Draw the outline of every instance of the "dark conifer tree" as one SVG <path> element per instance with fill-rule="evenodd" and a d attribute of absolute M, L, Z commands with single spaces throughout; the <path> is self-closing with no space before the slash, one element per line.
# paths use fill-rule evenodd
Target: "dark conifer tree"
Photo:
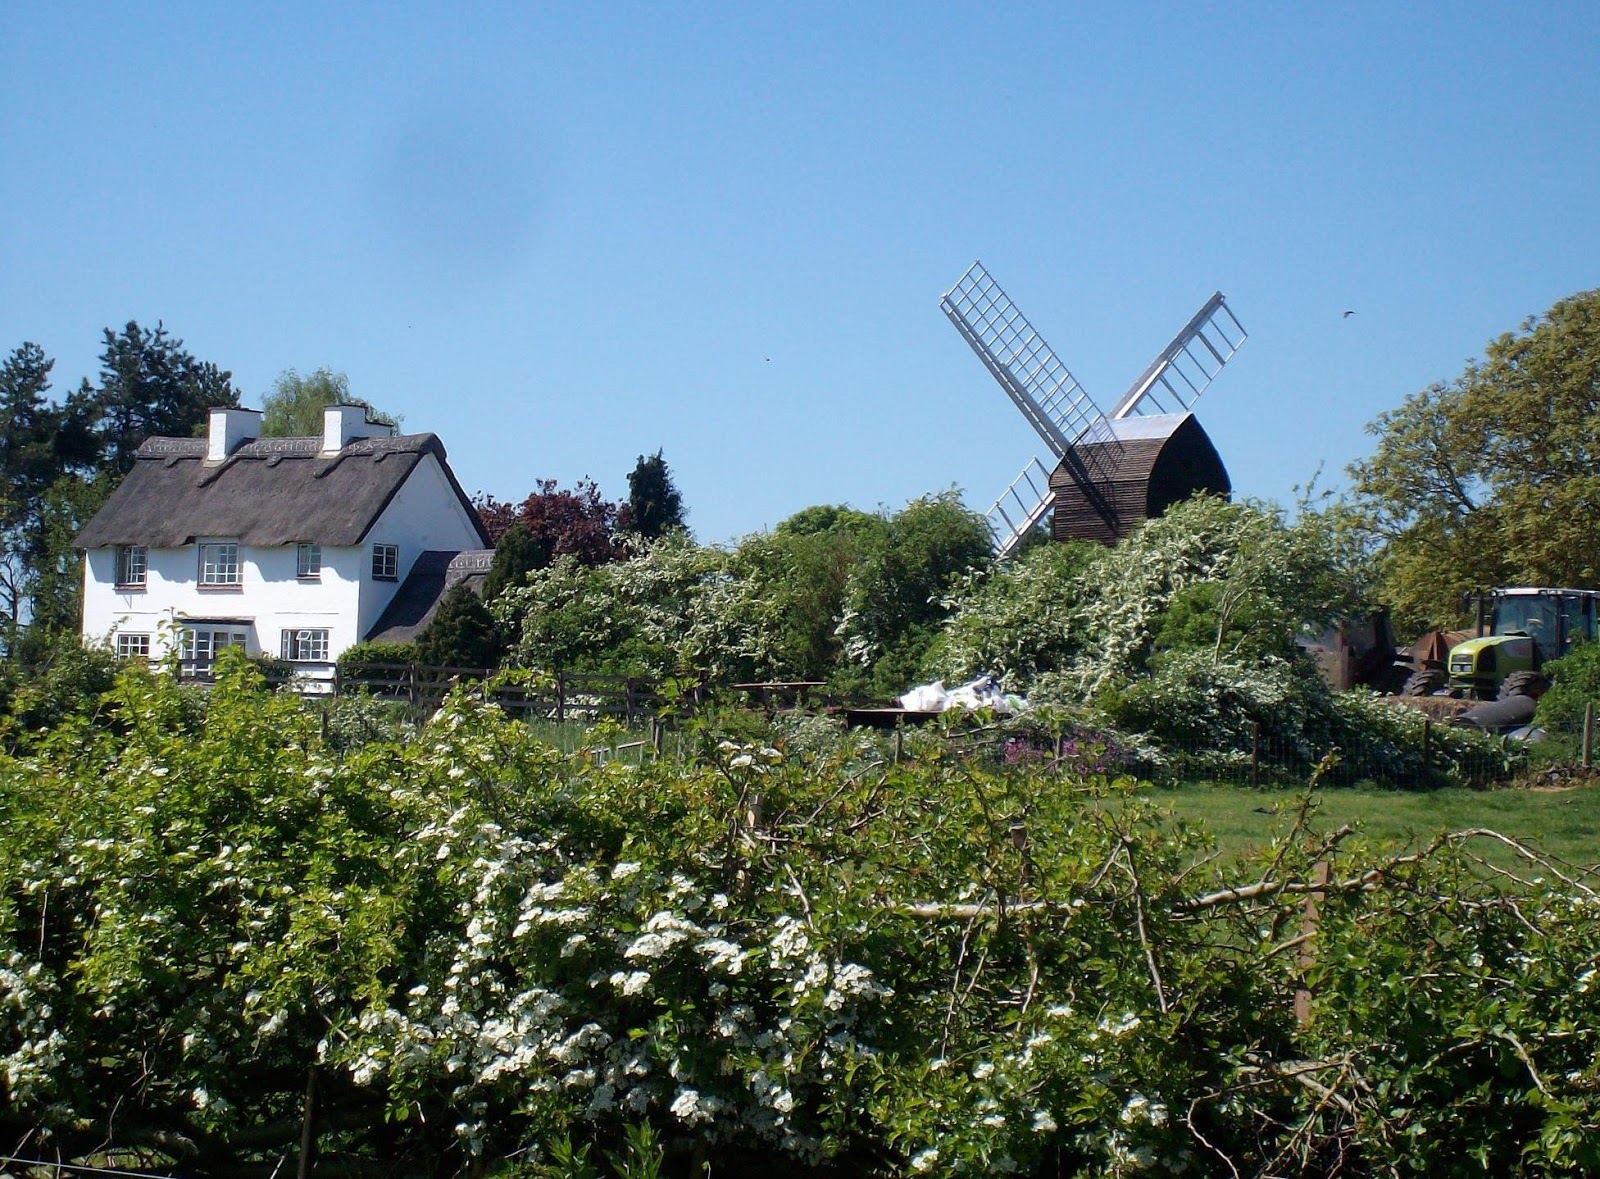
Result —
<path fill-rule="evenodd" d="M 536 537 L 522 520 L 515 520 L 499 539 L 485 586 L 484 596 L 485 602 L 492 602 L 508 587 L 521 585 L 529 572 L 546 567 L 551 558 L 548 546 Z"/>
<path fill-rule="evenodd" d="M 494 619 L 481 599 L 466 584 L 458 584 L 447 593 L 429 625 L 416 641 L 419 662 L 435 666 L 473 668 L 492 668 L 498 666 L 502 655 L 502 646 Z"/>
<path fill-rule="evenodd" d="M 647 539 L 654 539 L 671 530 L 685 527 L 687 513 L 660 449 L 652 456 L 639 455 L 635 469 L 629 474 L 628 529 Z"/>

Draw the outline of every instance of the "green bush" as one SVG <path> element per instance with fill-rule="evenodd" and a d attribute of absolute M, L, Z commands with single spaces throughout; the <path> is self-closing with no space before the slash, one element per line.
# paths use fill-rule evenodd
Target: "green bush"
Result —
<path fill-rule="evenodd" d="M 1565 656 L 1546 665 L 1545 670 L 1551 681 L 1549 689 L 1540 700 L 1536 714 L 1536 723 L 1552 731 L 1571 732 L 1581 728 L 1586 705 L 1600 703 L 1600 643 L 1582 643 L 1575 647 Z"/>
<path fill-rule="evenodd" d="M 1132 785 L 973 763 L 926 734 L 895 764 L 872 749 L 794 732 L 807 754 L 754 740 L 709 742 L 704 760 L 681 767 L 561 755 L 465 692 L 416 736 L 335 749 L 300 700 L 266 691 L 242 661 L 223 661 L 201 718 L 169 677 L 130 670 L 105 698 L 121 729 L 87 740 L 79 719 L 25 756 L 0 759 L 0 1130 L 69 1163 L 129 1156 L 156 1172 L 264 1173 L 298 1149 L 308 1077 L 315 1081 L 323 1146 L 351 1171 L 419 1174 L 572 1173 L 578 1159 L 634 1155 L 640 1165 L 739 1167 L 800 1176 L 1216 1174 L 1453 1174 L 1580 1175 L 1600 1168 L 1600 987 L 1594 986 L 1594 893 L 1532 849 L 1528 871 L 1491 877 L 1475 863 L 1473 836 L 1440 839 L 1415 856 L 1389 857 L 1297 814 L 1250 863 L 1214 864 L 1205 835 L 1168 819 Z M 1315 942 L 1302 938 L 1311 890 L 1320 892 Z M 1295 1019 L 1296 990 L 1309 992 L 1312 1019 Z"/>
<path fill-rule="evenodd" d="M 43 654 L 43 662 L 25 670 L 11 669 L 9 689 L 5 703 L 5 720 L 12 735 L 8 740 L 26 740 L 26 733 L 55 727 L 71 716 L 88 714 L 98 709 L 102 696 L 111 689 L 121 665 L 107 647 L 83 645 L 75 634 L 55 638 Z"/>
<path fill-rule="evenodd" d="M 416 643 L 362 642 L 348 648 L 338 657 L 338 665 L 342 671 L 356 665 L 371 664 L 410 664 L 419 662 Z"/>

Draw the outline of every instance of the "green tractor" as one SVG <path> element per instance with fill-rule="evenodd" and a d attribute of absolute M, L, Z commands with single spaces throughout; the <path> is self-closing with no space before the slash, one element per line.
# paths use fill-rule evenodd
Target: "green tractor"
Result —
<path fill-rule="evenodd" d="M 1518 587 L 1496 589 L 1477 597 L 1477 637 L 1458 644 L 1449 651 L 1447 670 L 1435 667 L 1416 672 L 1406 683 L 1404 693 L 1413 696 L 1440 694 L 1489 700 L 1520 695 L 1540 696 L 1549 685 L 1543 670 L 1546 663 L 1567 653 L 1576 643 L 1595 639 L 1600 592 L 1589 590 Z"/>

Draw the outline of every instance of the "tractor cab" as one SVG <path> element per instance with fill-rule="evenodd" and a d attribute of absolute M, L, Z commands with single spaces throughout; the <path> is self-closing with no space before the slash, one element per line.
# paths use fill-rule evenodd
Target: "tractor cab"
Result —
<path fill-rule="evenodd" d="M 1575 643 L 1595 639 L 1599 592 L 1588 590 L 1522 587 L 1494 589 L 1478 599 L 1478 636 L 1452 647 L 1448 661 L 1450 694 L 1489 699 L 1514 695 L 1539 695 L 1549 685 L 1542 671 L 1546 663 L 1567 653 Z"/>

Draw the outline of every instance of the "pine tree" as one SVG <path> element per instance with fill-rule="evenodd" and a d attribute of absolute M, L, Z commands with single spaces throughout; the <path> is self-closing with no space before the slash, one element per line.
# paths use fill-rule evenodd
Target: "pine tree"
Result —
<path fill-rule="evenodd" d="M 529 572 L 546 567 L 551 562 L 548 547 L 535 537 L 524 522 L 517 520 L 511 524 L 496 545 L 494 558 L 485 584 L 484 602 L 492 602 L 508 587 L 521 585 Z"/>
<path fill-rule="evenodd" d="M 654 539 L 671 530 L 685 527 L 687 513 L 660 449 L 652 456 L 639 455 L 634 471 L 629 474 L 628 527 L 646 539 Z"/>
<path fill-rule="evenodd" d="M 448 667 L 491 668 L 498 666 L 503 653 L 495 621 L 481 599 L 463 582 L 448 591 L 429 625 L 417 640 L 418 659 L 425 664 Z"/>

